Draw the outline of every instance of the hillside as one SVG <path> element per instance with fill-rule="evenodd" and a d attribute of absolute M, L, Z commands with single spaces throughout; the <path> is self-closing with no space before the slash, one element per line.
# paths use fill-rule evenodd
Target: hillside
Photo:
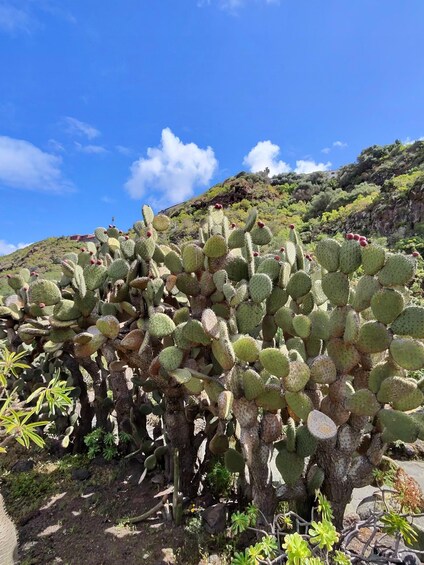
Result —
<path fill-rule="evenodd" d="M 254 174 L 242 172 L 211 188 L 203 194 L 181 204 L 171 207 L 164 211 L 174 220 L 170 238 L 174 243 L 195 235 L 199 220 L 205 217 L 208 206 L 219 202 L 227 208 L 230 220 L 240 224 L 245 218 L 250 207 L 257 206 L 262 220 L 269 224 L 275 234 L 274 248 L 287 237 L 289 223 L 295 223 L 305 243 L 313 243 L 322 233 L 335 234 L 350 231 L 360 233 L 372 238 L 386 238 L 388 245 L 409 252 L 415 249 L 424 254 L 424 142 L 420 141 L 407 145 L 397 142 L 384 146 L 373 146 L 361 152 L 356 162 L 342 167 L 336 171 L 305 174 L 287 173 L 269 178 L 267 172 Z M 60 272 L 58 261 L 63 254 L 82 246 L 66 237 L 47 239 L 0 258 L 0 294 L 10 292 L 4 276 L 24 266 L 37 271 L 49 278 L 55 278 Z"/>

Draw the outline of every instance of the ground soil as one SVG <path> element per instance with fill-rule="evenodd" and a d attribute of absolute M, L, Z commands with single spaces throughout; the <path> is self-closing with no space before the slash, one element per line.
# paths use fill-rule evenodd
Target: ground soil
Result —
<path fill-rule="evenodd" d="M 52 564 L 75 565 L 149 565 L 172 564 L 190 565 L 199 563 L 199 555 L 183 526 L 177 527 L 170 521 L 164 521 L 162 513 L 158 513 L 148 520 L 134 525 L 126 525 L 124 519 L 131 516 L 138 516 L 156 505 L 160 499 L 154 496 L 166 488 L 159 475 L 155 476 L 158 483 L 152 483 L 151 476 L 138 484 L 143 467 L 138 462 L 121 462 L 117 463 L 89 462 L 85 459 L 68 457 L 63 460 L 30 455 L 35 462 L 34 470 L 29 473 L 17 473 L 10 471 L 15 459 L 21 462 L 28 459 L 28 452 L 23 452 L 2 461 L 2 470 L 0 486 L 8 510 L 18 527 L 20 543 L 20 565 L 48 565 Z M 92 474 L 86 480 L 76 480 L 71 476 L 75 468 L 85 468 Z"/>

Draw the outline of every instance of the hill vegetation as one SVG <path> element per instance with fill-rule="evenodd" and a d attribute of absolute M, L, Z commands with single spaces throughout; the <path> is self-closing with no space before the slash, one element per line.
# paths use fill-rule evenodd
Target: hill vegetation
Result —
<path fill-rule="evenodd" d="M 379 240 L 398 250 L 424 252 L 424 141 L 406 145 L 396 140 L 393 144 L 382 146 L 374 145 L 362 151 L 355 163 L 344 166 L 335 171 L 306 174 L 285 173 L 270 178 L 267 171 L 255 174 L 242 172 L 214 186 L 203 194 L 181 204 L 169 208 L 163 211 L 173 219 L 173 225 L 169 237 L 171 241 L 177 242 L 194 237 L 199 220 L 206 218 L 208 206 L 219 202 L 226 208 L 230 221 L 239 224 L 245 221 L 249 208 L 256 206 L 263 221 L 267 223 L 274 234 L 274 248 L 288 238 L 289 224 L 294 223 L 306 245 L 316 242 L 324 234 L 336 236 L 351 231 Z M 35 270 L 47 278 L 54 279 L 60 276 L 59 258 L 68 252 L 77 250 L 82 245 L 65 237 L 52 237 L 0 258 L 0 294 L 9 294 L 10 290 L 5 279 L 6 274 L 13 274 L 23 267 Z"/>

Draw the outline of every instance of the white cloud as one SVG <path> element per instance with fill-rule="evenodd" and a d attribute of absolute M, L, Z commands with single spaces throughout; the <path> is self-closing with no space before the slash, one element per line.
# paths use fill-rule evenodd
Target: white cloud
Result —
<path fill-rule="evenodd" d="M 238 8 L 241 8 L 249 4 L 264 4 L 269 5 L 274 4 L 278 5 L 280 2 L 280 0 L 198 0 L 197 5 L 198 7 L 202 7 L 210 5 L 216 5 L 221 9 L 234 14 Z"/>
<path fill-rule="evenodd" d="M 72 117 L 65 117 L 64 120 L 67 126 L 67 131 L 72 134 L 86 137 L 90 140 L 95 138 L 101 135 L 100 131 L 93 126 L 87 123 Z"/>
<path fill-rule="evenodd" d="M 333 147 L 344 148 L 345 148 L 349 145 L 347 143 L 339 140 L 334 142 L 333 143 Z"/>
<path fill-rule="evenodd" d="M 266 168 L 268 168 L 271 176 L 291 171 L 290 165 L 281 160 L 277 160 L 280 151 L 280 147 L 269 140 L 258 142 L 256 146 L 252 148 L 248 154 L 244 158 L 243 163 L 249 167 L 251 172 L 257 172 L 262 171 Z"/>
<path fill-rule="evenodd" d="M 112 204 L 116 202 L 115 199 L 109 197 L 109 196 L 106 195 L 101 197 L 101 201 L 107 204 Z"/>
<path fill-rule="evenodd" d="M 192 196 L 195 186 L 206 186 L 211 179 L 218 165 L 213 149 L 209 147 L 202 149 L 194 143 L 184 144 L 168 127 L 162 130 L 160 146 L 147 148 L 147 157 L 141 157 L 132 164 L 130 177 L 124 186 L 132 198 L 137 199 L 149 197 L 150 202 L 154 198 L 157 204 L 161 205 L 178 203 Z"/>
<path fill-rule="evenodd" d="M 312 160 L 296 160 L 296 167 L 293 171 L 299 174 L 307 174 L 318 171 L 328 171 L 331 167 L 331 162 L 323 163 L 317 163 Z"/>
<path fill-rule="evenodd" d="M 126 156 L 129 156 L 133 154 L 133 150 L 131 148 L 124 146 L 120 145 L 116 145 L 115 148 L 118 152 L 119 153 Z"/>
<path fill-rule="evenodd" d="M 83 145 L 77 142 L 74 142 L 76 147 L 78 151 L 89 154 L 104 154 L 108 152 L 107 149 L 102 146 L 89 144 L 90 145 Z"/>
<path fill-rule="evenodd" d="M 321 150 L 322 153 L 326 154 L 330 153 L 333 148 L 345 149 L 349 145 L 345 142 L 338 140 L 332 143 L 331 147 L 326 147 Z"/>
<path fill-rule="evenodd" d="M 0 239 L 0 255 L 6 255 L 12 253 L 17 250 L 26 247 L 32 243 L 19 243 L 15 245 L 8 242 L 2 239 Z"/>
<path fill-rule="evenodd" d="M 0 136 L 0 184 L 13 188 L 51 192 L 62 192 L 72 190 L 72 184 L 64 178 L 61 169 L 62 160 L 61 157 L 43 151 L 28 141 L 16 139 L 5 136 Z"/>
<path fill-rule="evenodd" d="M 51 151 L 56 152 L 64 152 L 65 150 L 64 146 L 61 143 L 54 139 L 49 139 L 48 142 L 49 148 L 50 146 Z"/>
<path fill-rule="evenodd" d="M 282 160 L 278 160 L 280 152 L 280 147 L 269 140 L 258 142 L 243 159 L 243 164 L 248 166 L 251 172 L 258 172 L 263 171 L 268 167 L 270 176 L 274 176 L 283 173 L 292 171 L 292 167 L 287 163 Z M 294 172 L 301 174 L 305 174 L 317 171 L 324 171 L 329 170 L 331 166 L 331 162 L 323 163 L 317 163 L 312 160 L 297 160 Z"/>
<path fill-rule="evenodd" d="M 0 2 L 0 29 L 9 33 L 13 33 L 19 31 L 29 32 L 33 22 L 32 22 L 28 13 L 14 6 L 7 2 Z"/>

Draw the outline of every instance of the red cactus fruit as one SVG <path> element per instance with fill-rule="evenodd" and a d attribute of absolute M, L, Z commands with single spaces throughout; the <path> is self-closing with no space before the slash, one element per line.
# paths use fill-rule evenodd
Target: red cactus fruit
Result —
<path fill-rule="evenodd" d="M 346 239 L 348 240 L 352 240 L 354 239 L 354 235 L 353 233 L 350 233 L 346 234 Z"/>
<path fill-rule="evenodd" d="M 368 245 L 367 241 L 365 240 L 360 240 L 360 242 L 359 242 L 362 247 L 364 247 Z"/>
<path fill-rule="evenodd" d="M 257 224 L 259 228 L 263 228 L 265 226 L 264 222 L 260 221 L 258 221 Z"/>
<path fill-rule="evenodd" d="M 295 228 L 295 226 L 293 223 L 289 225 L 289 228 L 292 230 L 296 229 Z"/>

